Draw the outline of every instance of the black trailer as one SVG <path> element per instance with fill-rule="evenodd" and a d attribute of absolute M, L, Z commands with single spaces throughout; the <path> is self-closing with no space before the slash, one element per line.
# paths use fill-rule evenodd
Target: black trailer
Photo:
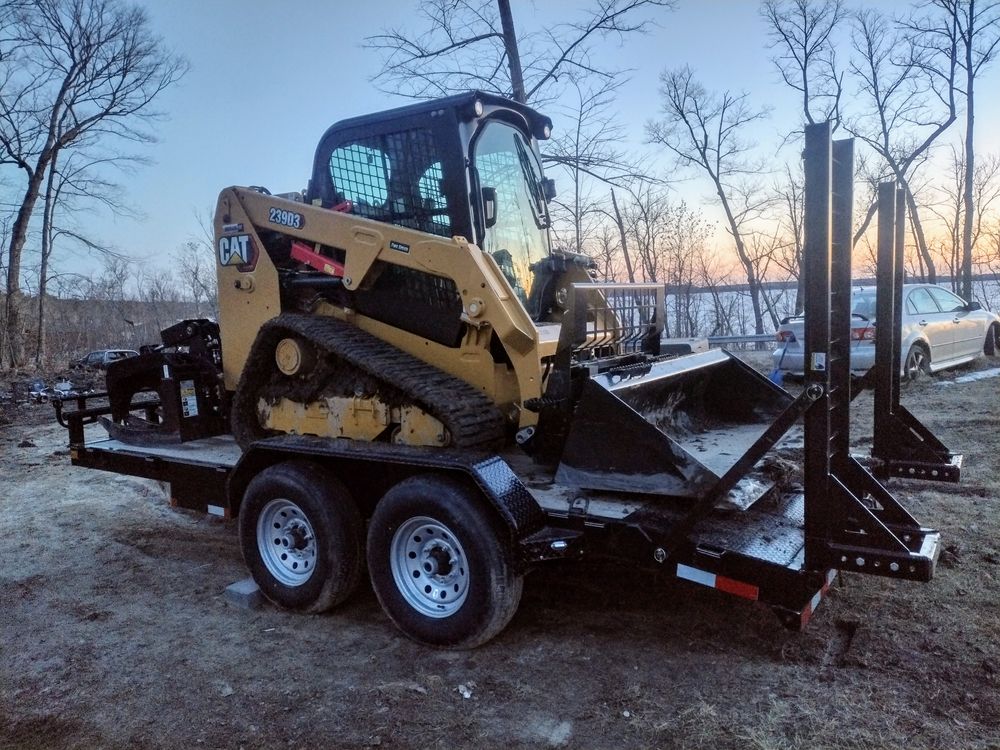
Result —
<path fill-rule="evenodd" d="M 408 636 L 433 645 L 474 646 L 498 632 L 513 615 L 524 571 L 550 560 L 616 559 L 771 606 L 788 628 L 804 627 L 840 570 L 920 581 L 931 579 L 940 548 L 940 534 L 919 524 L 849 450 L 850 365 L 850 273 L 853 143 L 831 141 L 828 123 L 806 128 L 806 373 L 803 391 L 795 397 L 724 352 L 712 351 L 661 360 L 634 373 L 626 369 L 557 387 L 583 387 L 572 429 L 604 430 L 624 399 L 635 410 L 612 425 L 615 437 L 599 457 L 573 449 L 574 434 L 567 435 L 567 456 L 557 470 L 545 468 L 516 447 L 494 454 L 290 435 L 261 439 L 242 452 L 230 436 L 216 436 L 168 445 L 138 446 L 110 438 L 92 439 L 91 426 L 112 409 L 93 405 L 95 396 L 77 398 L 74 411 L 56 403 L 60 422 L 69 429 L 72 464 L 166 481 L 175 505 L 240 520 L 242 537 L 274 538 L 273 556 L 263 559 L 274 580 L 264 594 L 289 608 L 314 610 L 340 600 L 358 583 L 363 523 L 369 520 L 369 572 L 385 611 Z M 312 528 L 297 518 L 288 497 L 316 506 L 344 550 L 331 549 L 334 583 L 308 597 L 295 585 L 295 568 L 316 559 L 299 554 Z M 638 443 L 647 427 L 639 401 L 648 389 L 675 389 L 676 402 L 698 390 L 711 413 L 679 434 L 655 444 Z M 670 493 L 633 486 L 600 487 L 601 462 L 614 462 L 617 476 L 628 475 L 631 454 L 651 452 L 664 470 L 649 482 L 672 483 Z M 406 507 L 417 491 L 435 499 L 448 523 L 418 519 L 403 537 L 378 538 L 393 508 Z M 800 421 L 803 425 L 801 474 L 764 466 L 777 445 Z M 588 324 L 585 299 L 597 289 L 585 284 L 573 290 L 562 337 L 569 342 Z M 346 492 L 356 501 L 359 517 L 338 515 L 336 498 Z M 464 565 L 483 573 L 492 585 L 470 584 Z M 476 622 L 447 624 L 460 605 Z M 382 544 L 388 554 L 372 558 L 372 544 Z M 131 407 L 149 411 L 156 403 L 144 402 Z M 402 594 L 394 599 L 385 592 L 394 586 Z M 450 529 L 473 530 L 464 537 Z M 627 390 L 631 378 L 642 387 Z"/>

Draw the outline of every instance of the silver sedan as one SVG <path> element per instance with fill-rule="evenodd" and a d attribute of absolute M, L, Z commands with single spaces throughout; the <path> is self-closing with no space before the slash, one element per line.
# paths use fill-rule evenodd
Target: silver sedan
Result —
<path fill-rule="evenodd" d="M 901 340 L 901 373 L 905 379 L 914 379 L 922 373 L 930 373 L 969 362 L 983 355 L 995 355 L 1000 345 L 1000 315 L 983 309 L 977 302 L 969 303 L 941 287 L 928 284 L 906 284 L 903 288 L 903 306 Z M 862 372 L 872 367 L 875 361 L 875 287 L 856 287 L 852 294 L 851 371 Z M 773 354 L 774 370 L 800 374 L 804 371 L 804 320 L 801 316 L 785 320 L 776 333 L 779 344 Z"/>

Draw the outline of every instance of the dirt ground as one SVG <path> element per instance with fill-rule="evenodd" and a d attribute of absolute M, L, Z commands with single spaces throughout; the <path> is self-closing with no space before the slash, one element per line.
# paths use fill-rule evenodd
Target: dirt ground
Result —
<path fill-rule="evenodd" d="M 238 608 L 222 597 L 225 586 L 245 576 L 233 523 L 169 508 L 157 483 L 70 467 L 64 430 L 55 425 L 48 405 L 9 407 L 0 414 L 0 748 L 200 748 L 478 747 L 847 748 L 1000 748 L 1000 377 L 946 385 L 958 375 L 1000 366 L 995 360 L 905 387 L 903 401 L 953 449 L 965 453 L 964 482 L 959 486 L 896 482 L 890 485 L 919 521 L 942 530 L 945 548 L 933 582 L 924 585 L 845 573 L 803 633 L 785 631 L 769 609 L 684 582 L 583 565 L 546 567 L 527 576 L 521 608 L 504 634 L 471 653 L 426 650 L 393 630 L 368 587 L 332 614 L 312 616 Z M 861 451 L 871 437 L 870 396 L 856 402 L 854 433 Z"/>

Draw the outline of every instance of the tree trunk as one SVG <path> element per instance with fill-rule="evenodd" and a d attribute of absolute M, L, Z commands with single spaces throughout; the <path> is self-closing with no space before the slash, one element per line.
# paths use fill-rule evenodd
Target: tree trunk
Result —
<path fill-rule="evenodd" d="M 974 213 L 975 209 L 974 202 L 974 99 L 973 90 L 975 75 L 972 63 L 973 43 L 974 38 L 972 24 L 975 17 L 975 0 L 970 0 L 968 11 L 969 26 L 968 31 L 968 42 L 965 46 L 965 64 L 967 75 L 966 100 L 965 166 L 964 179 L 964 217 L 962 233 L 961 296 L 967 301 L 971 301 L 973 293 L 972 284 L 972 240 Z"/>
<path fill-rule="evenodd" d="M 513 100 L 522 103 L 527 103 L 519 52 L 510 5 L 510 0 L 498 0 L 498 6 L 511 79 Z"/>
<path fill-rule="evenodd" d="M 41 367 L 45 357 L 47 345 L 46 336 L 45 303 L 46 297 L 48 268 L 52 250 L 53 228 L 53 217 L 57 194 L 55 189 L 57 154 L 54 154 L 49 166 L 44 199 L 39 278 L 38 289 L 38 304 L 37 329 L 35 353 L 35 367 Z"/>
<path fill-rule="evenodd" d="M 926 283 L 937 284 L 936 268 L 932 257 L 929 252 L 919 216 L 917 205 L 907 182 L 900 179 L 901 184 L 904 189 L 911 224 L 922 266 L 926 267 Z"/>
<path fill-rule="evenodd" d="M 747 254 L 740 230 L 732 211 L 724 189 L 720 181 L 715 179 L 717 193 L 723 206 L 736 247 L 739 259 L 744 268 L 749 288 L 754 317 L 755 334 L 764 334 L 763 313 L 760 300 L 760 285 L 752 262 Z"/>
<path fill-rule="evenodd" d="M 35 169 L 30 175 L 28 184 L 12 229 L 8 253 L 7 284 L 7 296 L 5 312 L 6 325 L 2 332 L 5 338 L 0 340 L 0 366 L 5 356 L 11 369 L 23 365 L 23 354 L 24 342 L 21 327 L 21 308 L 23 300 L 20 284 L 21 261 L 31 216 L 38 198 L 42 179 L 45 173 L 48 159 L 44 157 L 39 159 Z"/>
<path fill-rule="evenodd" d="M 627 245 L 626 234 L 624 224 L 613 188 L 611 194 L 612 203 L 615 214 L 615 220 L 619 232 L 623 255 L 629 283 L 635 284 L 635 278 L 634 271 Z"/>

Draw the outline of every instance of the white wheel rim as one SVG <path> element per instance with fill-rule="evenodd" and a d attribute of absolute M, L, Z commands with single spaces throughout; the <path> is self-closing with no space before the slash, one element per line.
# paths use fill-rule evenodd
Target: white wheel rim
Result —
<path fill-rule="evenodd" d="M 447 526 L 429 517 L 421 516 L 409 519 L 399 527 L 393 537 L 389 550 L 391 571 L 398 590 L 408 604 L 421 614 L 433 618 L 444 618 L 452 615 L 460 609 L 467 598 L 470 578 L 467 558 L 459 541 Z"/>
<path fill-rule="evenodd" d="M 317 558 L 317 548 L 314 530 L 308 518 L 296 504 L 284 498 L 278 498 L 267 503 L 258 517 L 256 536 L 259 554 L 268 573 L 284 586 L 293 587 L 302 585 L 310 579 L 315 569 Z"/>

